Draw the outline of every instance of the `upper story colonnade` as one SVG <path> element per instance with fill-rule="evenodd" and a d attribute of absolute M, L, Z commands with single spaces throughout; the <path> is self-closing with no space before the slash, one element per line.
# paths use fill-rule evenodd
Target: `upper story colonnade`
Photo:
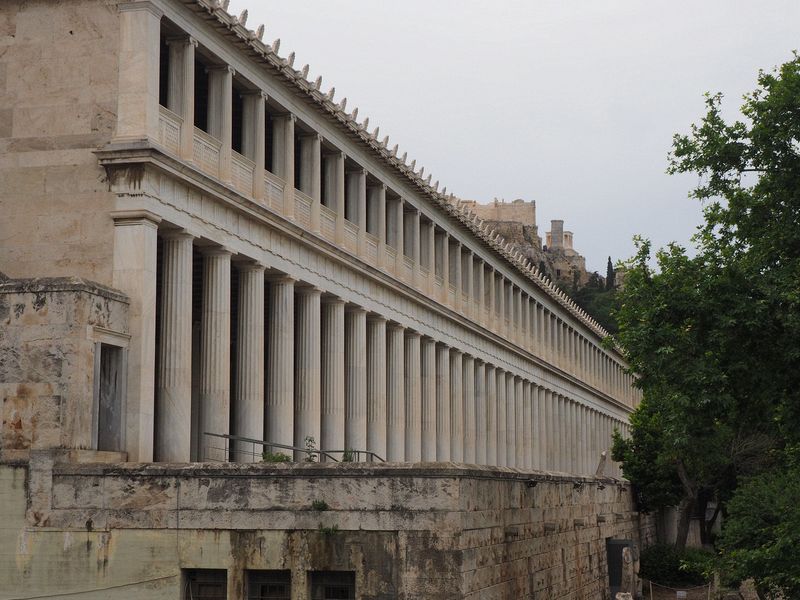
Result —
<path fill-rule="evenodd" d="M 394 461 L 447 460 L 592 473 L 615 427 L 626 430 L 627 415 L 639 399 L 619 354 L 600 345 L 604 332 L 484 226 L 478 218 L 455 204 L 381 137 L 330 93 L 283 57 L 215 3 L 204 0 L 143 0 L 120 4 L 121 41 L 117 132 L 112 144 L 97 153 L 116 193 L 114 283 L 131 297 L 131 340 L 125 423 L 125 448 L 133 459 L 183 461 L 213 458 L 204 448 L 202 432 L 229 433 L 301 446 L 308 435 L 321 447 L 367 449 Z"/>

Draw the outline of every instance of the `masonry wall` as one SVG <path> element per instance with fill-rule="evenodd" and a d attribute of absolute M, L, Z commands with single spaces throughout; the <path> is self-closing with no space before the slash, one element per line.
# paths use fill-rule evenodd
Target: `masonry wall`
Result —
<path fill-rule="evenodd" d="M 472 209 L 483 219 L 491 221 L 512 221 L 521 223 L 530 226 L 536 226 L 536 221 L 535 202 L 531 201 L 527 202 L 520 199 L 510 202 L 504 202 L 494 201 L 487 204 L 480 204 L 476 202 L 472 205 Z"/>
<path fill-rule="evenodd" d="M 65 2 L 6 0 L 0 3 L 0 191 L 0 270 L 11 277 L 66 276 L 76 275 L 111 285 L 113 226 L 109 213 L 113 206 L 113 198 L 104 179 L 104 173 L 92 152 L 111 139 L 116 120 L 118 17 L 114 0 L 72 0 Z"/>
<path fill-rule="evenodd" d="M 358 599 L 606 598 L 605 537 L 624 537 L 647 543 L 653 535 L 650 522 L 633 511 L 629 491 L 616 480 L 566 478 L 553 474 L 448 464 L 410 465 L 111 465 L 60 463 L 57 451 L 32 451 L 30 463 L 0 465 L 0 578 L 9 596 L 79 593 L 81 598 L 181 598 L 181 568 L 227 569 L 230 600 L 242 598 L 245 569 L 284 569 L 292 572 L 293 600 L 306 600 L 308 572 L 320 570 L 355 571 Z M 325 502 L 328 510 L 313 510 L 312 502 Z"/>
<path fill-rule="evenodd" d="M 94 362 L 96 338 L 92 335 L 95 327 L 123 334 L 127 333 L 128 299 L 118 292 L 78 278 L 46 278 L 0 282 L 0 445 L 0 458 L 26 456 L 30 449 L 57 448 L 90 449 L 91 439 Z"/>

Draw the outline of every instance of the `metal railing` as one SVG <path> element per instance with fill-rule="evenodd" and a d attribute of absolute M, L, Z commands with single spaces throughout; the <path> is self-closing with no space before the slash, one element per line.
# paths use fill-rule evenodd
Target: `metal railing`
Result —
<path fill-rule="evenodd" d="M 263 460 L 270 462 L 316 462 L 323 460 L 334 462 L 386 462 L 383 458 L 371 451 L 354 449 L 336 450 L 326 450 L 309 447 L 300 447 L 228 434 L 220 434 L 208 432 L 204 432 L 206 442 L 203 447 L 203 461 L 220 462 L 259 462 Z M 299 461 L 293 459 L 297 454 L 305 457 Z M 286 460 L 280 460 L 279 454 L 286 456 Z M 279 452 L 287 449 L 290 453 Z"/>

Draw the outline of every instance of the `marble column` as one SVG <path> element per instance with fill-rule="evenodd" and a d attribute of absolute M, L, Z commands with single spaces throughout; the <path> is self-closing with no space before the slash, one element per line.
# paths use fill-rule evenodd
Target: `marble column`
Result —
<path fill-rule="evenodd" d="M 589 459 L 588 461 L 589 452 L 587 414 L 587 408 L 582 405 L 579 406 L 580 414 L 580 427 L 581 449 L 581 472 L 584 474 L 589 474 Z"/>
<path fill-rule="evenodd" d="M 508 464 L 507 398 L 506 372 L 498 368 L 496 371 L 496 405 L 497 413 L 496 417 L 497 443 L 497 451 L 496 464 L 499 466 L 507 466 Z"/>
<path fill-rule="evenodd" d="M 382 458 L 386 458 L 387 436 L 387 354 L 386 319 L 377 315 L 370 315 L 367 320 L 367 449 Z"/>
<path fill-rule="evenodd" d="M 454 242 L 452 250 L 453 254 L 454 276 L 452 283 L 455 289 L 454 310 L 461 311 L 462 301 L 462 261 L 461 257 L 462 247 L 460 242 Z"/>
<path fill-rule="evenodd" d="M 345 403 L 344 380 L 345 332 L 345 302 L 340 298 L 326 295 L 321 302 L 321 436 L 319 449 L 340 451 L 345 449 Z"/>
<path fill-rule="evenodd" d="M 322 161 L 321 150 L 321 136 L 315 133 L 311 134 L 304 133 L 298 136 L 300 157 L 299 166 L 299 173 L 296 174 L 297 188 L 311 198 L 312 203 L 311 210 L 311 230 L 316 233 L 320 233 L 320 206 L 322 201 L 321 192 L 321 165 Z M 332 191 L 330 187 L 327 188 L 329 194 L 339 189 L 335 185 Z M 294 165 L 294 157 L 292 159 Z"/>
<path fill-rule="evenodd" d="M 536 385 L 533 391 L 536 402 L 534 406 L 534 413 L 535 425 L 533 429 L 534 439 L 533 447 L 536 454 L 535 469 L 543 470 L 547 468 L 546 425 L 547 427 L 546 414 L 546 406 L 544 390 L 541 386 Z"/>
<path fill-rule="evenodd" d="M 225 249 L 208 249 L 203 251 L 203 278 L 201 332 L 200 399 L 201 427 L 200 434 L 201 460 L 227 461 L 229 457 L 223 448 L 226 444 L 222 439 L 207 437 L 205 433 L 230 434 L 230 346 L 231 294 L 230 290 L 231 274 L 231 252 Z"/>
<path fill-rule="evenodd" d="M 169 77 L 167 107 L 183 119 L 180 135 L 180 156 L 185 160 L 192 160 L 193 154 L 195 74 L 195 50 L 198 42 L 190 36 L 182 35 L 166 39 L 169 47 Z"/>
<path fill-rule="evenodd" d="M 267 324 L 268 338 L 268 352 L 267 387 L 265 409 L 265 441 L 292 446 L 294 429 L 294 412 L 293 408 L 294 390 L 294 288 L 295 280 L 287 276 L 282 276 L 270 280 L 269 320 Z M 265 448 L 270 451 L 288 454 L 288 450 L 277 448 Z"/>
<path fill-rule="evenodd" d="M 280 178 L 284 181 L 283 200 L 283 215 L 290 220 L 294 218 L 294 191 L 299 185 L 295 177 L 295 115 L 288 113 L 271 116 L 272 124 L 272 150 L 271 157 L 273 174 Z"/>
<path fill-rule="evenodd" d="M 463 406 L 463 353 L 454 349 L 450 353 L 450 366 L 449 370 L 450 378 L 450 410 L 451 454 L 451 460 L 454 462 L 464 462 L 464 429 Z"/>
<path fill-rule="evenodd" d="M 243 113 L 241 130 L 242 136 L 242 154 L 253 161 L 254 165 L 252 195 L 255 200 L 263 200 L 265 193 L 264 177 L 265 163 L 265 137 L 266 133 L 265 120 L 265 108 L 266 94 L 260 90 L 243 93 Z"/>
<path fill-rule="evenodd" d="M 544 442 L 546 450 L 545 457 L 546 469 L 552 471 L 557 470 L 556 459 L 558 452 L 557 444 L 558 436 L 558 431 L 556 425 L 557 414 L 554 396 L 550 389 L 544 389 L 545 409 L 545 426 L 546 434 Z"/>
<path fill-rule="evenodd" d="M 558 394 L 557 399 L 558 408 L 557 413 L 558 443 L 558 450 L 557 469 L 562 472 L 568 471 L 568 463 L 567 424 L 566 404 L 565 399 L 562 395 Z"/>
<path fill-rule="evenodd" d="M 467 304 L 463 310 L 465 316 L 474 322 L 477 318 L 477 314 L 473 312 L 474 304 L 473 260 L 474 256 L 472 250 L 467 250 L 464 254 L 464 264 L 462 268 L 462 277 L 464 292 L 467 298 Z"/>
<path fill-rule="evenodd" d="M 125 449 L 130 461 L 149 462 L 153 460 L 155 391 L 157 276 L 157 230 L 160 217 L 148 211 L 117 211 L 110 213 L 114 221 L 113 245 L 113 286 L 130 297 L 128 328 L 131 338 L 128 350 L 128 369 L 126 385 L 125 427 Z"/>
<path fill-rule="evenodd" d="M 437 443 L 436 434 L 436 344 L 434 339 L 423 337 L 420 343 L 421 370 L 421 459 L 425 462 L 432 462 L 436 460 L 436 449 Z"/>
<path fill-rule="evenodd" d="M 486 364 L 485 369 L 486 391 L 486 399 L 487 403 L 486 418 L 487 443 L 486 458 L 486 464 L 495 466 L 499 465 L 498 460 L 498 422 L 497 417 L 498 413 L 497 400 L 497 370 L 493 365 Z"/>
<path fill-rule="evenodd" d="M 462 381 L 464 428 L 464 462 L 471 464 L 476 463 L 476 430 L 475 397 L 474 389 L 475 379 L 475 360 L 472 356 L 464 355 Z"/>
<path fill-rule="evenodd" d="M 474 303 L 475 309 L 473 313 L 473 318 L 477 323 L 485 325 L 486 321 L 485 316 L 485 281 L 484 262 L 479 258 L 477 257 L 475 267 L 475 290 Z"/>
<path fill-rule="evenodd" d="M 516 396 L 515 377 L 510 373 L 506 373 L 506 465 L 512 467 L 517 467 L 516 455 L 517 439 L 517 417 L 519 400 Z"/>
<path fill-rule="evenodd" d="M 447 305 L 449 302 L 450 268 L 450 260 L 449 253 L 450 239 L 449 234 L 445 232 L 442 235 L 442 256 L 441 260 L 442 268 L 442 292 L 441 303 Z"/>
<path fill-rule="evenodd" d="M 366 311 L 359 307 L 347 308 L 345 315 L 345 449 L 362 450 L 366 449 L 367 431 L 367 417 L 366 394 L 367 375 L 366 368 Z"/>
<path fill-rule="evenodd" d="M 232 80 L 235 70 L 229 65 L 211 67 L 207 69 L 208 77 L 208 95 L 207 128 L 209 134 L 220 141 L 219 160 L 219 180 L 226 182 L 231 182 L 232 130 Z"/>
<path fill-rule="evenodd" d="M 163 234 L 162 259 L 162 277 L 160 307 L 160 339 L 157 375 L 157 417 L 155 431 L 155 460 L 161 462 L 189 462 L 191 445 L 191 416 L 192 274 L 193 236 L 183 232 Z"/>
<path fill-rule="evenodd" d="M 486 383 L 486 366 L 484 362 L 477 360 L 475 362 L 475 376 L 474 383 L 476 426 L 476 455 L 475 460 L 477 464 L 487 464 L 487 406 Z"/>
<path fill-rule="evenodd" d="M 569 454 L 568 458 L 569 473 L 577 473 L 577 459 L 578 449 L 577 430 L 576 405 L 573 399 L 568 398 L 566 407 L 567 415 L 567 444 Z"/>
<path fill-rule="evenodd" d="M 496 303 L 495 280 L 495 276 L 494 269 L 489 268 L 488 277 L 484 280 L 488 290 L 486 294 L 487 300 L 487 316 L 486 327 L 494 332 L 498 331 L 496 323 Z"/>
<path fill-rule="evenodd" d="M 450 385 L 450 348 L 444 344 L 438 344 L 436 348 L 436 460 L 440 462 L 446 462 L 451 460 L 452 441 L 451 436 Z"/>
<path fill-rule="evenodd" d="M 420 375 L 421 365 L 420 348 L 421 336 L 418 332 L 408 331 L 405 338 L 405 460 L 409 462 L 419 462 L 421 458 L 421 379 Z"/>
<path fill-rule="evenodd" d="M 505 278 L 500 275 L 496 283 L 497 285 L 496 299 L 497 303 L 497 326 L 494 332 L 499 335 L 508 337 L 505 325 L 506 312 L 505 307 Z"/>
<path fill-rule="evenodd" d="M 264 331 L 265 297 L 264 266 L 256 263 L 239 265 L 237 348 L 235 397 L 232 408 L 232 433 L 238 436 L 259 440 L 263 440 L 264 410 L 264 350 L 265 346 Z M 232 458 L 238 462 L 259 462 L 262 448 L 245 442 L 237 442 L 233 444 L 234 453 Z"/>
<path fill-rule="evenodd" d="M 387 462 L 403 462 L 405 458 L 405 361 L 404 337 L 405 328 L 394 323 L 390 323 L 387 328 Z"/>
<path fill-rule="evenodd" d="M 517 463 L 520 468 L 524 468 L 528 470 L 532 469 L 532 438 L 533 412 L 531 392 L 531 387 L 529 382 L 520 380 L 520 384 L 522 388 L 522 444 L 518 442 L 517 446 L 522 449 L 522 456 L 517 455 Z"/>
<path fill-rule="evenodd" d="M 294 446 L 303 448 L 312 443 L 318 449 L 321 442 L 321 407 L 320 402 L 321 380 L 321 291 L 318 287 L 296 287 L 295 341 L 296 357 L 294 391 Z M 311 458 L 304 452 L 296 450 L 293 457 L 297 461 L 303 461 Z"/>

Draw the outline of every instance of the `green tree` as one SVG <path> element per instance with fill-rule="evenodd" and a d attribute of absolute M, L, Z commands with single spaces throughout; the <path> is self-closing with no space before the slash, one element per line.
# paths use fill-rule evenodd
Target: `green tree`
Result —
<path fill-rule="evenodd" d="M 640 240 L 638 255 L 627 264 L 626 285 L 616 317 L 620 327 L 618 337 L 645 398 L 634 416 L 631 440 L 616 439 L 613 452 L 622 460 L 624 470 L 655 506 L 672 501 L 658 490 L 675 491 L 676 476 L 680 482 L 681 534 L 685 534 L 689 507 L 711 497 L 731 507 L 724 535 L 724 555 L 737 566 L 736 574 L 779 587 L 791 584 L 781 577 L 786 565 L 773 554 L 763 552 L 764 547 L 781 548 L 789 540 L 787 514 L 774 512 L 775 526 L 756 531 L 746 509 L 755 504 L 753 489 L 768 487 L 789 505 L 797 502 L 796 492 L 784 483 L 790 468 L 786 448 L 798 444 L 800 415 L 800 305 L 800 59 L 796 56 L 773 73 L 760 72 L 756 91 L 745 97 L 742 120 L 727 124 L 721 116 L 721 95 L 708 96 L 706 117 L 687 134 L 674 137 L 669 173 L 697 173 L 700 183 L 691 195 L 703 202 L 705 222 L 694 239 L 697 254 L 693 257 L 674 244 L 656 254 L 656 268 L 650 268 L 650 244 Z"/>
<path fill-rule="evenodd" d="M 616 279 L 615 281 L 616 273 L 610 256 L 609 255 L 607 263 L 606 284 L 605 286 L 606 290 L 612 290 L 616 289 Z"/>

